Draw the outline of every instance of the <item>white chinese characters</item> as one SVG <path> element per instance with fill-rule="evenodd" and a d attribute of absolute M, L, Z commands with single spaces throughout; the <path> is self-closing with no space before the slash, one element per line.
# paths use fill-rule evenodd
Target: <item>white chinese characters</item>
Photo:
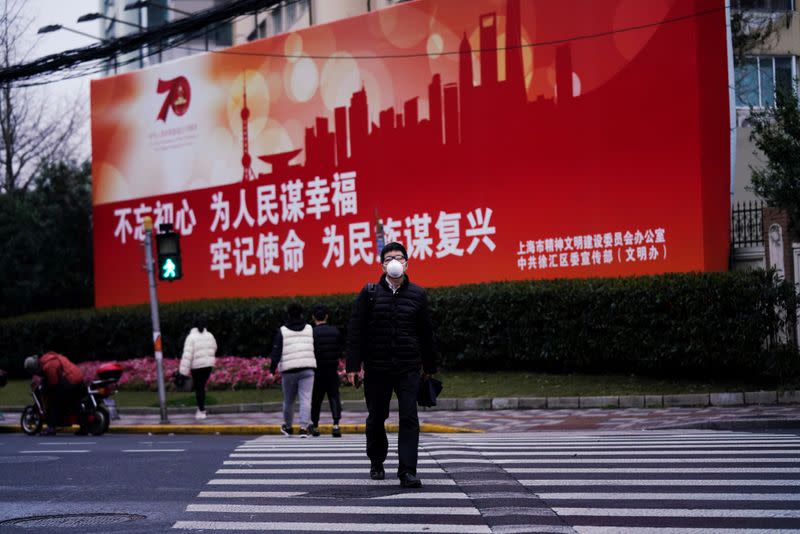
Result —
<path fill-rule="evenodd" d="M 571 267 L 586 267 L 603 265 L 650 262 L 667 259 L 666 229 L 662 228 L 643 230 L 639 229 L 595 234 L 590 234 L 520 241 L 517 256 L 517 266 L 519 270 L 541 270 Z"/>

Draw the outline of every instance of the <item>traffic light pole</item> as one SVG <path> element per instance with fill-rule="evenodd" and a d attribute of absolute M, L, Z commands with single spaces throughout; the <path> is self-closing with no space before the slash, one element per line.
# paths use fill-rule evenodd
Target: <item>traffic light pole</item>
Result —
<path fill-rule="evenodd" d="M 155 359 L 156 358 L 158 391 L 161 418 L 159 423 L 166 424 L 170 423 L 167 416 L 162 347 L 155 276 L 153 266 L 154 262 L 152 248 L 153 221 L 151 217 L 147 216 L 144 219 L 144 228 L 145 232 L 144 237 L 145 259 L 146 270 L 148 275 L 149 291 Z"/>

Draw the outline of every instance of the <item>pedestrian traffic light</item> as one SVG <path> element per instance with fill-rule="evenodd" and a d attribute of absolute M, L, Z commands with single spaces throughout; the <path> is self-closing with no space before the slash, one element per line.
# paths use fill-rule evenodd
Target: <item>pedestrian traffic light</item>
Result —
<path fill-rule="evenodd" d="M 180 247 L 180 235 L 172 230 L 171 224 L 166 230 L 156 235 L 157 247 L 157 264 L 159 280 L 174 281 L 182 278 L 182 267 Z M 167 225 L 162 225 L 162 230 Z"/>

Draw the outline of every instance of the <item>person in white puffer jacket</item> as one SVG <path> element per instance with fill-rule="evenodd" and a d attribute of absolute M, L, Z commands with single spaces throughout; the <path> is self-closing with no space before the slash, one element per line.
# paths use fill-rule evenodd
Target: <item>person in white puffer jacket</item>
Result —
<path fill-rule="evenodd" d="M 287 321 L 275 334 L 272 351 L 270 355 L 272 373 L 280 369 L 283 395 L 283 409 L 284 423 L 281 427 L 281 433 L 287 436 L 293 435 L 293 416 L 295 399 L 299 398 L 299 436 L 305 439 L 309 434 L 311 403 L 316 364 L 314 348 L 313 328 L 305 321 L 303 306 L 293 301 L 287 308 Z"/>
<path fill-rule="evenodd" d="M 197 406 L 196 419 L 201 420 L 207 417 L 205 407 L 206 385 L 215 364 L 215 357 L 217 349 L 217 344 L 215 338 L 206 328 L 205 320 L 201 318 L 195 321 L 196 327 L 192 328 L 186 339 L 179 369 L 180 374 L 187 376 L 191 375 L 195 391 Z"/>

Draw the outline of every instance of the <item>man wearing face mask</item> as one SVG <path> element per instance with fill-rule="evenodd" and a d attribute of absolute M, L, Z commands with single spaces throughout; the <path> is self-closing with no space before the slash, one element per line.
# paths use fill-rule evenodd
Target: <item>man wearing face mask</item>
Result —
<path fill-rule="evenodd" d="M 369 284 L 363 288 L 356 300 L 348 329 L 346 370 L 349 383 L 356 386 L 356 377 L 363 364 L 364 372 L 364 392 L 369 414 L 366 421 L 367 454 L 371 462 L 370 477 L 374 480 L 385 479 L 384 463 L 388 452 L 388 442 L 384 424 L 389 414 L 390 401 L 393 392 L 397 395 L 399 416 L 398 453 L 399 464 L 397 474 L 403 488 L 421 488 L 421 480 L 416 476 L 418 455 L 419 423 L 416 404 L 421 372 L 428 376 L 436 372 L 437 356 L 427 295 L 423 288 L 410 282 L 405 273 L 408 267 L 406 249 L 399 243 L 393 242 L 384 246 L 380 254 L 383 274 L 377 284 Z"/>

